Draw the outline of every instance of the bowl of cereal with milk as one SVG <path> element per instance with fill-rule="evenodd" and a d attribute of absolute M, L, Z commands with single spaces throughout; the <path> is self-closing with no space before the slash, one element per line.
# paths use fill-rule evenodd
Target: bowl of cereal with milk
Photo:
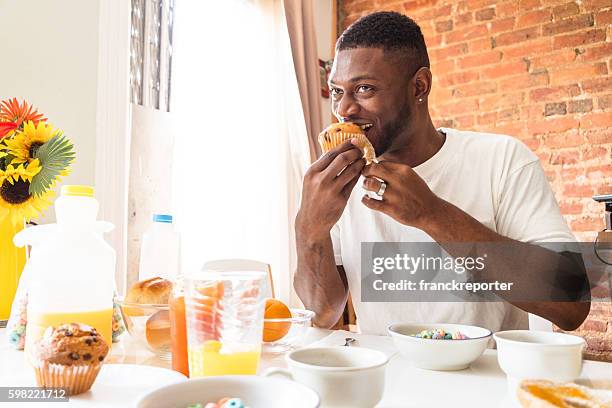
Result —
<path fill-rule="evenodd" d="M 421 324 L 405 323 L 394 323 L 387 328 L 387 332 L 402 356 L 409 360 L 416 367 L 425 369 L 434 370 L 448 371 L 465 369 L 483 354 L 492 335 L 490 330 L 476 326 L 440 323 L 425 323 Z"/>
<path fill-rule="evenodd" d="M 282 378 L 240 375 L 230 375 L 193 378 L 187 381 L 162 387 L 152 391 L 142 397 L 136 404 L 136 408 L 263 408 L 318 408 L 320 404 L 319 396 L 315 391 L 299 383 Z"/>

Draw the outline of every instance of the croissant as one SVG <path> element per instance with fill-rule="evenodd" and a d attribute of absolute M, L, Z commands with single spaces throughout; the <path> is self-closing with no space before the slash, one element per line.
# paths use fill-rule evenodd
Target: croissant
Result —
<path fill-rule="evenodd" d="M 523 407 L 528 408 L 580 407 L 589 408 L 601 408 L 610 407 L 609 402 L 611 401 L 604 402 L 595 397 L 589 388 L 572 383 L 554 383 L 550 381 L 540 380 L 524 380 L 520 385 L 518 392 L 518 397 Z"/>

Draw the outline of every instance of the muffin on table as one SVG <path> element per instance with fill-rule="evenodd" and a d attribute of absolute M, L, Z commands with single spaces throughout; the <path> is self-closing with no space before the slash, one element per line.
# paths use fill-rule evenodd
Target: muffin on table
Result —
<path fill-rule="evenodd" d="M 35 343 L 30 359 L 35 371 L 37 384 L 41 387 L 49 387 L 66 388 L 69 395 L 75 395 L 85 392 L 91 388 L 98 374 L 109 351 L 109 347 L 101 335 L 94 328 L 83 324 L 72 323 L 54 327 L 48 327 L 40 341 Z"/>

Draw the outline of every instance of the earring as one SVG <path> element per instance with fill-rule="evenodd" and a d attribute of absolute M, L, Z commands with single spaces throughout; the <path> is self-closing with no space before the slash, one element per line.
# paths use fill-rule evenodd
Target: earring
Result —
<path fill-rule="evenodd" d="M 422 103 L 423 101 L 422 97 L 421 99 L 420 97 L 418 100 L 419 103 Z"/>

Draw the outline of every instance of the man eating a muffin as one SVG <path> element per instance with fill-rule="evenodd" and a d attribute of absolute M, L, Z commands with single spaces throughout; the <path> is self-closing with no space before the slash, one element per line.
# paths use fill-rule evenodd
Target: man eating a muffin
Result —
<path fill-rule="evenodd" d="M 478 325 L 493 331 L 527 328 L 527 312 L 540 316 L 567 330 L 575 329 L 585 320 L 590 308 L 589 285 L 581 258 L 574 253 L 547 249 L 545 244 L 576 241 L 563 218 L 536 155 L 520 142 L 509 136 L 434 127 L 428 108 L 428 97 L 433 83 L 426 46 L 419 26 L 409 18 L 396 12 L 379 12 L 362 17 L 343 32 L 336 45 L 336 54 L 329 81 L 333 113 L 339 122 L 358 125 L 374 148 L 378 160 L 366 166 L 360 141 L 353 137 L 332 148 L 311 166 L 304 178 L 301 204 L 295 223 L 298 264 L 294 282 L 295 289 L 306 307 L 316 312 L 315 324 L 324 327 L 332 327 L 344 312 L 350 290 L 360 330 L 365 333 L 384 334 L 387 326 L 394 322 L 438 322 Z M 485 269 L 475 279 L 486 282 L 499 281 L 512 282 L 512 294 L 499 292 L 500 301 L 423 302 L 411 300 L 408 293 L 404 302 L 361 302 L 363 278 L 361 274 L 362 242 L 433 242 L 454 256 L 469 246 L 471 255 L 488 255 Z M 487 243 L 490 254 L 483 254 L 477 243 Z M 454 243 L 465 244 L 459 249 L 452 247 Z"/>

